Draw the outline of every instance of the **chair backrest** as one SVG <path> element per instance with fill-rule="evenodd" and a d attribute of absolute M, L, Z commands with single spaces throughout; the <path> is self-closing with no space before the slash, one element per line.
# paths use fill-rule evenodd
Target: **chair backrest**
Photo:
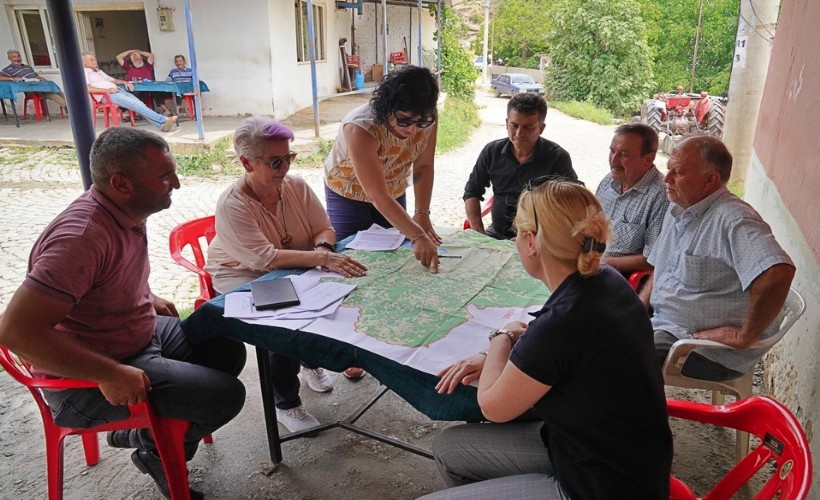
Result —
<path fill-rule="evenodd" d="M 495 196 L 491 196 L 487 201 L 481 208 L 481 217 L 485 216 L 491 211 L 493 203 L 494 197 Z M 463 226 L 464 231 L 471 228 L 469 220 L 465 219 Z"/>
<path fill-rule="evenodd" d="M 169 235 L 169 246 L 171 255 L 174 261 L 198 275 L 200 284 L 200 296 L 195 302 L 195 309 L 203 303 L 217 295 L 213 288 L 211 276 L 204 270 L 206 258 L 201 239 L 205 238 L 205 245 L 209 244 L 216 235 L 215 226 L 215 217 L 212 215 L 183 223 L 174 228 Z M 192 262 L 181 254 L 186 246 L 190 247 L 195 262 Z"/>
<path fill-rule="evenodd" d="M 758 341 L 750 348 L 769 347 L 780 341 L 783 337 L 801 316 L 805 312 L 806 306 L 804 299 L 794 288 L 790 288 L 786 299 L 780 313 L 775 320 L 775 324 L 779 323 L 779 327 L 777 333 L 767 338 Z"/>
<path fill-rule="evenodd" d="M 667 404 L 670 416 L 739 430 L 753 434 L 760 439 L 759 445 L 748 455 L 731 469 L 702 500 L 729 499 L 755 475 L 765 474 L 768 479 L 754 498 L 759 499 L 799 500 L 807 498 L 811 484 L 812 472 L 812 460 L 808 441 L 799 422 L 785 406 L 768 397 L 756 396 L 723 406 L 668 399 Z M 684 490 L 672 480 L 674 498 L 693 498 L 686 495 Z"/>
<path fill-rule="evenodd" d="M 404 52 L 402 51 L 399 51 L 395 52 L 391 52 L 390 55 L 390 62 L 396 64 L 403 64 L 407 63 L 406 56 Z"/>

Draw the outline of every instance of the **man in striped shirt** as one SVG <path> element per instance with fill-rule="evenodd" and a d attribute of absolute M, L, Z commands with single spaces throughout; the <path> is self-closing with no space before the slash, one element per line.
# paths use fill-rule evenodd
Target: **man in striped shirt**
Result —
<path fill-rule="evenodd" d="M 0 71 L 0 80 L 20 82 L 24 79 L 37 79 L 45 82 L 46 79 L 42 77 L 28 65 L 22 63 L 22 58 L 20 52 L 15 49 L 9 49 L 7 53 L 10 64 Z M 62 92 L 38 92 L 46 98 L 54 102 L 62 108 L 67 109 L 65 98 Z"/>

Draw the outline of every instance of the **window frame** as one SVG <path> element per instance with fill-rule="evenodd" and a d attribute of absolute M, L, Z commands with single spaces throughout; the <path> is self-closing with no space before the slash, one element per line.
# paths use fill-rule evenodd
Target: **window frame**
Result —
<path fill-rule="evenodd" d="M 46 7 L 32 5 L 28 6 L 20 6 L 14 7 L 15 20 L 17 24 L 17 29 L 20 39 L 21 46 L 20 48 L 21 54 L 25 56 L 26 63 L 38 72 L 47 71 L 59 71 L 59 66 L 53 36 L 48 18 L 48 13 Z M 40 65 L 36 64 L 32 53 L 29 35 L 27 29 L 24 19 L 24 15 L 30 15 L 33 13 L 37 13 L 42 26 L 46 44 L 46 49 L 49 55 L 50 65 Z"/>
<path fill-rule="evenodd" d="M 298 63 L 305 63 L 310 61 L 307 19 L 307 0 L 294 0 L 296 46 L 296 59 Z M 325 16 L 326 8 L 325 4 L 313 3 L 314 39 L 316 50 L 316 61 L 326 61 L 327 56 L 326 31 L 326 21 Z"/>

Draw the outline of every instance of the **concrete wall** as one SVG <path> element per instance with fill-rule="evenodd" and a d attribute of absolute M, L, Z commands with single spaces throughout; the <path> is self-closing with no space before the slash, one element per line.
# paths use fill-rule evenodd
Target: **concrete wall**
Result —
<path fill-rule="evenodd" d="M 771 226 L 778 240 L 795 262 L 798 270 L 793 284 L 807 302 L 807 312 L 780 343 L 765 357 L 766 370 L 765 390 L 792 410 L 804 426 L 816 462 L 820 456 L 820 369 L 817 362 L 820 345 L 820 225 L 818 219 L 818 200 L 820 196 L 820 175 L 817 164 L 820 153 L 820 145 L 817 140 L 817 119 L 819 108 L 820 68 L 817 63 L 820 41 L 816 29 L 820 21 L 820 3 L 806 0 L 783 0 L 755 135 L 754 149 L 745 185 L 745 197 L 761 214 Z M 815 493 L 820 492 L 820 474 L 814 474 L 813 489 Z"/>

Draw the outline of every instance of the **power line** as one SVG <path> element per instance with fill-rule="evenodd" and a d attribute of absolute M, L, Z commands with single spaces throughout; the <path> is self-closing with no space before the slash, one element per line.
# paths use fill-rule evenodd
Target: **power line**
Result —
<path fill-rule="evenodd" d="M 756 11 L 756 6 L 754 0 L 749 0 L 750 5 L 752 9 L 752 11 L 754 15 L 761 24 L 763 29 L 768 33 L 771 38 L 774 38 L 774 34 L 767 29 L 765 24 L 764 24 L 762 19 L 759 16 Z"/>
<path fill-rule="evenodd" d="M 752 31 L 764 40 L 771 45 L 773 45 L 773 40 L 770 38 L 768 38 L 760 33 L 758 31 L 742 14 L 743 13 L 739 13 L 739 17 L 750 27 Z"/>

